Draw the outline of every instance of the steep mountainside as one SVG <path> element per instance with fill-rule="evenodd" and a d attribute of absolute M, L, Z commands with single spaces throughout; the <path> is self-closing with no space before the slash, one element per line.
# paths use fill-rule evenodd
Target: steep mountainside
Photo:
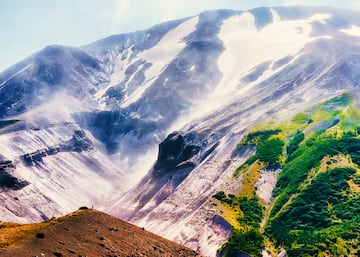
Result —
<path fill-rule="evenodd" d="M 193 251 L 135 226 L 100 212 L 92 210 L 79 210 L 66 216 L 50 220 L 42 223 L 25 225 L 20 225 L 9 223 L 0 223 L 1 228 L 0 233 L 0 256 L 7 256 L 87 256 L 91 257 L 106 256 L 145 256 L 154 257 L 158 256 L 179 257 L 200 256 Z"/>
<path fill-rule="evenodd" d="M 257 148 L 256 153 L 252 156 L 234 172 L 233 179 L 242 178 L 243 184 L 234 191 L 228 188 L 217 192 L 213 197 L 213 204 L 217 210 L 233 227 L 229 240 L 222 249 L 223 256 L 234 256 L 238 251 L 261 257 L 261 251 L 266 245 L 268 253 L 281 246 L 286 250 L 288 256 L 357 256 L 360 240 L 359 219 L 360 175 L 359 160 L 360 146 L 359 111 L 354 104 L 354 100 L 348 95 L 342 95 L 296 115 L 289 121 L 281 123 L 273 122 L 257 126 L 236 146 L 239 150 L 252 146 Z M 278 178 L 277 182 L 272 178 Z"/>
<path fill-rule="evenodd" d="M 311 188 L 304 177 L 315 172 L 324 158 L 343 160 L 349 153 L 350 149 L 335 148 L 336 154 L 320 156 L 299 175 L 291 166 L 293 157 L 306 158 L 309 153 L 295 150 L 315 133 L 314 141 L 320 141 L 322 132 L 339 124 L 345 124 L 332 134 L 342 144 L 342 135 L 353 131 L 359 104 L 359 72 L 360 16 L 358 12 L 328 8 L 279 7 L 254 9 L 249 11 L 222 10 L 208 11 L 196 16 L 161 24 L 143 31 L 111 36 L 80 48 L 50 46 L 17 64 L 0 74 L 0 182 L 0 220 L 22 222 L 37 221 L 64 214 L 82 205 L 93 206 L 190 247 L 206 256 L 231 255 L 231 251 L 249 253 L 242 249 L 232 248 L 232 242 L 242 238 L 244 232 L 252 231 L 256 242 L 250 247 L 252 254 L 257 254 L 264 245 L 274 256 L 281 245 L 294 256 L 317 235 L 307 230 L 308 235 L 302 235 L 302 226 L 313 226 L 300 219 L 300 225 L 290 219 L 289 212 L 296 213 L 297 201 L 308 202 L 306 194 Z M 308 124 L 308 134 L 303 132 L 307 123 L 292 124 L 286 129 L 281 129 L 281 124 L 319 103 L 344 94 L 351 100 L 328 116 L 316 117 L 310 110 L 306 115 L 318 123 Z M 343 186 L 345 202 L 359 196 L 356 186 L 356 159 L 352 155 L 341 179 L 349 182 L 349 191 Z M 317 227 L 322 235 L 338 221 L 343 219 L 335 212 L 324 226 Z M 256 161 L 266 149 L 275 149 L 271 159 Z M 235 206 L 247 206 L 257 214 L 247 220 L 246 207 L 235 210 Z M 347 235 L 340 235 L 343 244 L 356 244 L 358 239 L 346 239 Z M 354 254 L 355 246 L 341 248 L 342 253 Z M 330 201 L 328 209 L 346 208 Z M 333 254 L 331 247 L 323 246 L 322 253 Z M 276 131 L 267 138 L 262 135 L 269 129 Z M 331 170 L 341 168 L 330 165 L 328 177 L 333 178 Z M 296 236 L 306 237 L 305 241 L 294 240 Z M 256 190 L 261 198 L 260 204 L 254 195 Z M 349 118 L 337 117 L 343 111 Z M 267 124 L 256 131 L 258 124 Z M 328 244 L 317 240 L 314 244 Z M 289 178 L 300 178 L 290 183 Z M 238 176 L 232 176 L 239 167 Z M 317 254 L 309 250 L 306 254 Z"/>

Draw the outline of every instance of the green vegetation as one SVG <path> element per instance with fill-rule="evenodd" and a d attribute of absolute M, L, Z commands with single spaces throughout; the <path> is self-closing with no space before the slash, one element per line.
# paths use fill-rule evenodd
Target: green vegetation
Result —
<path fill-rule="evenodd" d="M 304 140 L 305 136 L 302 132 L 297 131 L 297 132 L 292 139 L 286 149 L 287 151 L 287 155 L 289 156 L 293 153 L 298 149 L 300 143 Z"/>
<path fill-rule="evenodd" d="M 224 217 L 233 227 L 232 231 L 227 243 L 224 244 L 220 250 L 222 256 L 228 257 L 235 256 L 239 253 L 246 254 L 252 256 L 262 256 L 261 249 L 265 246 L 264 237 L 260 231 L 260 224 L 264 216 L 264 207 L 260 200 L 256 195 L 254 185 L 259 177 L 259 171 L 263 166 L 256 162 L 243 174 L 243 186 L 236 196 L 233 194 L 227 194 L 223 191 L 217 192 L 213 197 L 218 200 L 227 207 L 228 212 L 231 211 L 236 215 L 234 220 L 233 215 L 229 215 L 223 212 L 222 213 Z"/>
<path fill-rule="evenodd" d="M 260 229 L 259 225 L 263 217 L 263 209 L 261 205 L 259 203 L 259 199 L 256 197 L 249 199 L 245 197 L 241 197 L 237 200 L 239 201 L 240 208 L 244 215 L 238 218 L 239 223 L 243 225 L 244 226 L 251 228 L 255 228 Z"/>
<path fill-rule="evenodd" d="M 288 256 L 318 256 L 322 251 L 334 256 L 343 255 L 350 255 L 353 251 L 351 244 L 359 245 L 360 241 L 360 229 L 359 225 L 360 217 L 360 196 L 350 197 L 350 189 L 347 181 L 355 174 L 356 170 L 352 168 L 345 167 L 343 168 L 338 168 L 319 174 L 316 180 L 298 195 L 287 208 L 276 217 L 269 225 L 267 232 L 271 237 L 275 239 L 276 245 L 281 245 L 288 249 Z"/>
<path fill-rule="evenodd" d="M 349 137 L 345 134 L 341 139 L 328 138 L 316 139 L 294 153 L 293 159 L 285 165 L 279 179 L 274 193 L 277 197 L 273 204 L 267 230 L 267 235 L 274 240 L 277 246 L 282 245 L 287 249 L 289 256 L 317 256 L 325 252 L 331 255 L 342 256 L 354 254 L 354 248 L 350 245 L 360 243 L 360 230 L 349 231 L 349 227 L 356 227 L 358 223 L 360 210 L 360 193 L 350 193 L 349 181 L 357 181 L 356 168 L 359 164 L 360 138 Z M 338 167 L 324 172 L 320 172 L 321 161 L 326 157 L 332 157 L 337 155 L 347 156 L 353 162 L 352 166 Z M 340 247 L 335 247 L 338 241 L 343 241 Z"/>
<path fill-rule="evenodd" d="M 237 215 L 238 228 L 234 228 L 228 241 L 221 250 L 224 256 L 235 256 L 239 253 L 245 253 L 252 256 L 261 256 L 260 251 L 265 245 L 275 253 L 283 246 L 289 256 L 360 256 L 358 248 L 360 244 L 360 128 L 360 113 L 350 95 L 344 94 L 325 102 L 297 115 L 288 123 L 259 125 L 240 142 L 238 147 L 252 146 L 256 147 L 256 153 L 235 171 L 234 176 L 242 178 L 242 191 L 235 196 L 226 195 L 223 191 L 213 196 L 224 204 L 232 208 L 239 208 Z M 255 195 L 255 181 L 259 178 L 260 170 L 274 167 L 281 168 L 276 187 L 273 192 L 274 200 L 270 205 L 266 205 Z"/>
<path fill-rule="evenodd" d="M 299 186 L 307 177 L 310 170 L 320 165 L 320 161 L 326 156 L 333 156 L 342 153 L 345 155 L 349 154 L 353 161 L 355 163 L 359 165 L 360 138 L 346 138 L 336 139 L 330 138 L 324 139 L 312 140 L 312 145 L 306 145 L 304 148 L 300 149 L 293 154 L 292 158 L 283 168 L 283 170 L 279 177 L 276 190 L 274 191 L 274 195 L 284 194 L 289 195 L 294 193 L 298 190 Z"/>
<path fill-rule="evenodd" d="M 248 134 L 240 143 L 237 147 L 242 147 L 246 145 L 256 145 L 256 154 L 252 156 L 241 166 L 235 171 L 234 176 L 236 176 L 242 172 L 246 171 L 254 162 L 258 160 L 264 163 L 266 167 L 272 167 L 276 166 L 281 165 L 281 158 L 283 151 L 284 142 L 276 136 L 281 132 L 280 128 L 275 130 L 257 131 L 253 133 Z"/>
<path fill-rule="evenodd" d="M 269 139 L 262 142 L 258 145 L 256 155 L 255 155 L 259 161 L 261 161 L 265 163 L 267 167 L 271 167 L 282 164 L 280 158 L 282 154 L 284 142 L 279 139 L 275 138 L 277 139 Z"/>
<path fill-rule="evenodd" d="M 259 204 L 259 199 L 255 196 L 250 199 L 246 197 L 242 197 L 236 198 L 235 195 L 230 194 L 227 196 L 222 190 L 215 195 L 213 197 L 225 203 L 230 205 L 234 208 L 239 208 L 242 214 L 237 219 L 240 225 L 240 229 L 233 228 L 230 236 L 227 243 L 223 245 L 220 251 L 222 254 L 222 256 L 228 257 L 235 256 L 239 253 L 243 253 L 252 256 L 262 256 L 261 249 L 265 246 L 264 241 L 264 237 L 259 230 L 261 221 L 263 217 L 263 207 Z"/>
<path fill-rule="evenodd" d="M 214 198 L 220 201 L 228 204 L 232 204 L 233 203 L 233 199 L 232 197 L 228 197 L 224 192 L 225 191 L 221 191 L 217 192 L 214 196 L 213 194 L 213 198 Z"/>
<path fill-rule="evenodd" d="M 260 131 L 256 131 L 245 136 L 243 140 L 239 143 L 238 147 L 240 147 L 244 145 L 250 145 L 252 144 L 257 145 L 262 142 L 270 138 L 272 136 L 277 135 L 282 131 L 279 129 L 270 130 L 272 129 L 268 130 Z"/>
<path fill-rule="evenodd" d="M 292 120 L 293 123 L 298 124 L 307 124 L 305 123 L 309 124 L 313 122 L 313 121 L 310 116 L 310 115 L 304 113 L 300 113 L 296 115 L 295 115 L 293 119 Z"/>
<path fill-rule="evenodd" d="M 251 230 L 247 231 L 243 231 L 233 230 L 225 246 L 221 251 L 223 257 L 229 257 L 238 256 L 239 253 L 243 253 L 252 256 L 257 257 L 261 257 L 262 255 L 260 250 L 265 246 L 264 242 L 264 238 L 262 234 L 257 230 Z"/>

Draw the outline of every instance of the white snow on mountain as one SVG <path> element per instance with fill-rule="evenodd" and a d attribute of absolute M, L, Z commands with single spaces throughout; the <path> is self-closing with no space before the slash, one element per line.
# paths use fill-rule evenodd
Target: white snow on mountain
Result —
<path fill-rule="evenodd" d="M 0 185 L 0 220 L 21 222 L 36 221 L 60 215 L 76 209 L 81 205 L 92 206 L 128 220 L 147 229 L 197 250 L 205 256 L 215 256 L 217 248 L 228 238 L 231 228 L 217 213 L 210 197 L 220 189 L 235 191 L 241 186 L 241 176 L 235 183 L 231 177 L 235 169 L 253 153 L 253 149 L 238 153 L 236 146 L 248 129 L 260 122 L 290 118 L 294 114 L 320 101 L 344 92 L 357 92 L 360 79 L 358 47 L 360 34 L 360 17 L 357 13 L 321 8 L 284 7 L 280 8 L 260 8 L 244 12 L 229 10 L 209 11 L 194 17 L 158 25 L 148 30 L 109 37 L 79 49 L 52 45 L 0 75 L 0 115 L 8 121 L 0 120 L 0 161 L 11 161 L 15 166 L 4 170 L 19 180 L 29 182 L 25 187 L 15 189 Z M 271 201 L 271 191 L 276 181 L 276 175 L 263 172 L 257 193 L 267 201 Z M 180 134 L 179 141 L 173 140 L 169 155 L 160 160 L 159 146 L 173 130 Z M 158 161 L 168 164 L 163 170 L 156 170 Z M 178 157 L 179 163 L 172 164 Z"/>
<path fill-rule="evenodd" d="M 129 51 L 125 59 L 121 54 L 120 54 L 116 56 L 114 64 L 114 70 L 117 72 L 113 72 L 110 77 L 110 83 L 105 87 L 96 92 L 95 97 L 100 101 L 102 102 L 101 107 L 102 105 L 102 109 L 104 109 L 104 101 L 101 101 L 102 99 L 101 98 L 104 94 L 110 87 L 115 86 L 120 83 L 123 78 L 125 75 L 125 71 L 126 69 L 124 67 L 128 66 L 130 62 L 130 58 L 132 54 L 131 45 L 128 51 Z"/>
<path fill-rule="evenodd" d="M 140 53 L 136 56 L 136 60 L 144 60 L 148 63 L 153 64 L 150 68 L 146 70 L 145 75 L 146 79 L 144 84 L 137 88 L 132 94 L 127 96 L 121 107 L 124 108 L 135 102 L 142 96 L 145 91 L 154 81 L 159 75 L 174 58 L 183 50 L 186 45 L 185 38 L 194 31 L 198 22 L 198 17 L 195 17 L 184 22 L 174 29 L 169 31 L 160 41 L 157 45 L 150 49 L 144 51 Z"/>
<path fill-rule="evenodd" d="M 302 20 L 281 20 L 275 10 L 271 10 L 274 21 L 260 30 L 258 30 L 255 24 L 255 18 L 249 11 L 230 18 L 223 23 L 219 36 L 225 44 L 225 50 L 218 60 L 219 67 L 223 74 L 222 80 L 214 91 L 213 95 L 241 94 L 250 87 L 248 86 L 239 84 L 239 80 L 242 75 L 256 66 L 269 61 L 274 62 L 288 56 L 294 56 L 307 44 L 315 40 L 311 35 L 312 29 L 311 23 L 315 21 L 320 21 L 324 22 L 332 16 L 328 14 L 318 14 Z"/>
<path fill-rule="evenodd" d="M 31 68 L 32 63 L 29 64 L 25 66 L 25 67 L 21 69 L 6 80 L 1 83 L 0 84 L 0 88 L 7 82 L 19 74 L 23 72 L 29 68 L 30 66 Z"/>
<path fill-rule="evenodd" d="M 345 33 L 351 36 L 353 36 L 360 37 L 360 26 L 352 25 L 351 27 L 346 29 L 342 29 L 341 32 Z"/>
<path fill-rule="evenodd" d="M 254 15 L 249 12 L 245 12 L 238 15 L 232 16 L 223 22 L 219 33 L 219 37 L 223 42 L 225 49 L 218 60 L 218 66 L 223 75 L 221 80 L 212 92 L 203 99 L 199 99 L 199 101 L 192 110 L 183 117 L 179 117 L 172 128 L 173 130 L 177 127 L 182 127 L 190 120 L 196 119 L 221 107 L 236 100 L 236 98 L 242 95 L 251 88 L 278 73 L 288 65 L 296 61 L 296 59 L 302 55 L 298 53 L 308 44 L 316 40 L 323 39 L 331 39 L 331 36 L 322 36 L 316 37 L 312 36 L 312 24 L 315 20 L 324 24 L 332 16 L 329 14 L 315 14 L 305 19 L 297 20 L 282 20 L 278 14 L 274 9 L 270 9 L 273 21 L 260 30 L 256 27 Z M 245 83 L 241 82 L 241 78 L 245 77 L 255 70 L 257 66 L 265 63 L 270 62 L 267 69 L 255 80 L 250 82 Z M 282 65 L 274 66 L 277 61 L 289 57 L 292 59 Z"/>
<path fill-rule="evenodd" d="M 55 155 L 44 156 L 40 165 L 27 165 L 21 160 L 21 156 L 44 149 L 61 145 L 65 141 L 71 139 L 75 130 L 83 130 L 75 122 L 70 113 L 76 111 L 83 111 L 88 109 L 76 99 L 68 95 L 64 92 L 60 92 L 50 101 L 28 112 L 15 117 L 19 122 L 0 134 L 1 154 L 2 158 L 13 161 L 17 168 L 11 173 L 20 179 L 32 182 L 22 190 L 14 191 L 2 191 L 3 207 L 7 207 L 1 211 L 1 219 L 19 222 L 37 221 L 39 216 L 49 218 L 73 211 L 81 205 L 90 206 L 101 208 L 105 199 L 117 188 L 125 189 L 126 185 L 119 179 L 124 176 L 117 166 L 122 165 L 120 160 L 107 155 L 103 145 L 86 130 L 86 134 L 95 145 L 95 149 L 78 153 L 66 152 L 60 152 Z M 10 199 L 14 198 L 19 199 L 13 203 L 8 199 L 4 200 L 7 195 L 11 195 Z M 21 208 L 17 205 L 21 203 Z"/>

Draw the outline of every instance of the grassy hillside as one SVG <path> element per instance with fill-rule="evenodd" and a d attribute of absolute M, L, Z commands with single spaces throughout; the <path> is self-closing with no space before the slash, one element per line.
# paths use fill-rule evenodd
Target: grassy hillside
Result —
<path fill-rule="evenodd" d="M 290 122 L 262 124 L 256 127 L 239 143 L 238 148 L 253 144 L 257 149 L 256 154 L 251 157 L 235 171 L 234 176 L 243 176 L 243 187 L 248 193 L 245 197 L 240 193 L 231 197 L 214 197 L 232 208 L 234 213 L 240 213 L 237 217 L 237 223 L 228 241 L 220 250 L 224 256 L 232 256 L 239 252 L 248 254 L 252 256 L 261 256 L 261 249 L 265 246 L 275 254 L 283 246 L 289 256 L 356 256 L 360 254 L 358 247 L 360 243 L 360 138 L 360 112 L 355 106 L 354 101 L 349 95 L 345 94 L 325 102 L 297 115 Z M 271 204 L 266 204 L 256 195 L 255 182 L 248 179 L 249 174 L 259 173 L 261 169 L 270 171 L 277 169 L 281 169 L 276 186 L 273 192 L 274 199 Z M 243 239 L 248 237 L 251 231 L 251 237 L 243 247 L 239 246 Z"/>

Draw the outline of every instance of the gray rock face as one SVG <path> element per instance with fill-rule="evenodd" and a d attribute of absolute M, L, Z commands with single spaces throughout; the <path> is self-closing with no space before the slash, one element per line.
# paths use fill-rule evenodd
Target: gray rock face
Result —
<path fill-rule="evenodd" d="M 186 167 L 191 167 L 195 165 L 190 159 L 199 152 L 201 148 L 199 145 L 192 144 L 185 141 L 184 137 L 180 134 L 176 133 L 172 133 L 159 145 L 159 149 L 158 158 L 154 166 L 153 173 L 152 173 L 154 177 L 160 177 L 165 174 L 172 171 L 176 171 L 176 169 L 182 169 Z"/>
<path fill-rule="evenodd" d="M 81 130 L 77 130 L 79 131 L 75 131 L 71 139 L 67 141 L 63 142 L 58 145 L 49 147 L 45 149 L 40 149 L 34 152 L 23 155 L 20 156 L 20 159 L 24 162 L 26 166 L 30 166 L 37 165 L 43 163 L 43 158 L 48 156 L 55 155 L 61 152 L 76 152 L 80 153 L 83 151 L 88 151 L 93 150 L 93 144 L 90 139 L 86 136 L 85 132 Z"/>
<path fill-rule="evenodd" d="M 0 189 L 5 191 L 10 190 L 19 190 L 29 184 L 28 182 L 19 180 L 19 179 L 11 175 L 12 171 L 16 168 L 15 164 L 11 161 L 7 160 L 0 160 Z"/>

